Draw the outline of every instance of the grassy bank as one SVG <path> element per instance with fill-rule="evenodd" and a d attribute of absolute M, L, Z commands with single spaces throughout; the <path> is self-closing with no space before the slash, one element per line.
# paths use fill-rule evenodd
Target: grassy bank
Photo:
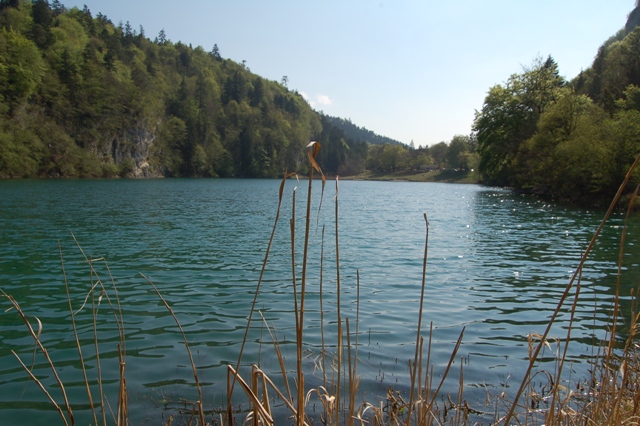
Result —
<path fill-rule="evenodd" d="M 367 171 L 358 175 L 341 178 L 343 180 L 363 180 L 386 181 L 430 182 L 462 183 L 460 184 L 478 183 L 478 176 L 477 172 L 464 171 L 460 171 L 449 169 L 449 170 L 421 172 L 408 171 L 390 172 L 377 173 L 371 171 Z"/>

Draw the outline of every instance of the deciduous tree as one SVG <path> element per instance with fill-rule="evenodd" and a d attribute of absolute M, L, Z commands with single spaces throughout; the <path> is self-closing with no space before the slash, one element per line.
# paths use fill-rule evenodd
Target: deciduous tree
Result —
<path fill-rule="evenodd" d="M 553 58 L 549 57 L 545 60 L 538 58 L 530 69 L 525 69 L 523 74 L 513 74 L 504 85 L 496 85 L 490 89 L 481 111 L 477 111 L 473 127 L 478 143 L 478 152 L 480 156 L 479 168 L 484 181 L 491 184 L 504 185 L 514 185 L 514 160 L 522 143 L 534 134 L 539 117 L 544 111 L 557 97 L 558 90 L 566 83 L 558 72 L 558 67 Z"/>

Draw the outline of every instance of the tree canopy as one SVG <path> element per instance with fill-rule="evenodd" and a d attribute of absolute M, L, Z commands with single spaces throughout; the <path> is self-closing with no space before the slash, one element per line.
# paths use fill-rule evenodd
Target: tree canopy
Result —
<path fill-rule="evenodd" d="M 606 41 L 599 50 L 591 67 L 568 83 L 559 75 L 558 66 L 552 58 L 536 59 L 531 67 L 511 76 L 508 81 L 490 88 L 481 110 L 477 111 L 473 127 L 473 136 L 478 141 L 479 167 L 483 182 L 495 185 L 508 186 L 554 199 L 593 205 L 608 204 L 640 150 L 640 27 L 631 28 L 628 22 L 627 28 Z M 633 178 L 633 183 L 640 182 L 639 174 Z"/>
<path fill-rule="evenodd" d="M 481 111 L 477 112 L 473 128 L 476 134 L 480 159 L 479 170 L 487 183 L 499 185 L 513 185 L 514 169 L 514 162 L 521 145 L 535 133 L 536 125 L 541 115 L 556 98 L 558 91 L 565 83 L 558 73 L 558 67 L 553 58 L 549 57 L 545 60 L 538 58 L 530 69 L 525 69 L 523 73 L 512 75 L 504 85 L 496 85 L 490 89 Z"/>

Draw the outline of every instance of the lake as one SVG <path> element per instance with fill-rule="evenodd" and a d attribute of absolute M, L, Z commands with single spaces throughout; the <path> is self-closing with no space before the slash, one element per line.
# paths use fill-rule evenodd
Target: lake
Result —
<path fill-rule="evenodd" d="M 17 300 L 35 327 L 35 316 L 43 323 L 41 340 L 51 355 L 81 424 L 91 421 L 63 283 L 68 282 L 90 382 L 96 383 L 97 372 L 90 298 L 82 305 L 97 279 L 108 289 L 111 302 L 121 306 L 126 342 L 126 370 L 131 424 L 156 424 L 182 407 L 182 400 L 197 400 L 191 366 L 179 329 L 145 277 L 155 284 L 181 323 L 197 366 L 207 411 L 225 406 L 227 365 L 236 363 L 278 205 L 279 180 L 161 179 L 157 180 L 90 180 L 0 181 L 0 288 Z M 527 365 L 527 334 L 541 333 L 605 212 L 559 206 L 500 188 L 434 183 L 339 181 L 338 214 L 342 319 L 349 318 L 353 345 L 358 337 L 358 374 L 362 376 L 361 397 L 373 402 L 383 398 L 389 386 L 406 393 L 409 386 L 407 361 L 414 356 L 425 241 L 425 212 L 430 225 L 422 336 L 427 337 L 430 321 L 433 325 L 431 357 L 435 382 L 439 381 L 463 326 L 464 338 L 443 392 L 457 393 L 460 363 L 464 366 L 465 397 L 473 407 L 482 409 L 487 394 L 514 391 Z M 316 368 L 323 329 L 328 354 L 335 353 L 337 322 L 336 306 L 335 181 L 328 181 L 321 199 L 320 182 L 313 182 L 304 338 L 307 389 L 323 384 Z M 287 181 L 282 208 L 256 307 L 275 328 L 291 377 L 295 368 L 295 335 L 290 222 L 294 189 L 296 218 L 295 268 L 299 292 L 308 181 Z M 14 349 L 61 403 L 60 393 L 42 354 L 32 358 L 34 344 L 19 316 L 4 298 L 0 315 L 0 414 L 3 425 L 60 423 L 59 415 L 11 354 Z M 618 250 L 625 215 L 617 212 L 609 221 L 582 274 L 582 288 L 569 348 L 567 387 L 587 376 L 594 347 L 604 337 L 616 281 Z M 118 332 L 106 297 L 95 297 L 102 378 L 112 407 L 116 405 Z M 279 367 L 268 331 L 256 313 L 248 336 L 243 365 L 259 362 L 263 370 L 276 376 Z M 629 225 L 624 258 L 623 308 L 630 309 L 629 293 L 638 281 L 638 241 L 640 222 L 635 216 Z M 569 303 L 551 332 L 552 337 L 565 338 L 569 319 Z M 546 349 L 541 368 L 553 369 L 554 353 Z M 89 259 L 95 259 L 93 275 L 73 237 Z M 115 300 L 112 280 L 120 297 Z M 237 389 L 238 405 L 244 400 Z M 320 281 L 323 287 L 321 316 Z"/>

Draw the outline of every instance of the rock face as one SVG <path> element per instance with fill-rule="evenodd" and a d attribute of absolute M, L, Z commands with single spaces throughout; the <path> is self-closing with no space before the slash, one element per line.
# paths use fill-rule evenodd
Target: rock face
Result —
<path fill-rule="evenodd" d="M 111 145 L 111 155 L 115 164 L 125 165 L 124 177 L 137 178 L 145 178 L 162 177 L 161 171 L 155 171 L 151 165 L 151 149 L 156 139 L 156 130 L 158 127 L 158 123 L 150 127 L 146 121 L 141 121 L 134 127 L 127 129 L 120 135 L 113 138 Z"/>
<path fill-rule="evenodd" d="M 634 28 L 640 24 L 640 6 L 635 8 L 629 13 L 627 21 L 625 27 L 625 34 L 627 34 L 631 32 Z"/>

